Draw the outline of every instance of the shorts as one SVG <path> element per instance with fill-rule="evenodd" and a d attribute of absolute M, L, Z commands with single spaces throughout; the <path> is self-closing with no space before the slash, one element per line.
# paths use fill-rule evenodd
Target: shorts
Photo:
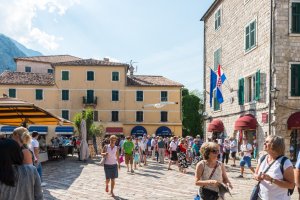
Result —
<path fill-rule="evenodd" d="M 231 152 L 231 156 L 232 158 L 236 158 L 236 152 Z"/>
<path fill-rule="evenodd" d="M 244 167 L 246 164 L 249 169 L 251 166 L 251 157 L 247 156 L 245 156 L 241 159 L 240 164 L 241 165 L 239 166 Z"/>
<path fill-rule="evenodd" d="M 125 163 L 126 165 L 130 163 L 131 164 L 133 164 L 133 155 L 131 154 L 126 154 L 125 152 Z"/>
<path fill-rule="evenodd" d="M 171 161 L 178 161 L 177 151 L 176 153 L 176 151 L 172 151 L 171 154 L 171 159 L 170 157 Z"/>
<path fill-rule="evenodd" d="M 118 178 L 118 165 L 116 164 L 112 165 L 108 165 L 104 164 L 104 168 L 105 174 L 106 179 L 113 179 Z"/>

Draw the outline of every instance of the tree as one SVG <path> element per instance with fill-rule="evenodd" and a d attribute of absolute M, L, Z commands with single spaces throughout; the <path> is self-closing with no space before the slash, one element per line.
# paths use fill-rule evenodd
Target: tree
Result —
<path fill-rule="evenodd" d="M 183 135 L 184 137 L 188 135 L 194 136 L 194 137 L 199 134 L 203 137 L 203 114 L 202 116 L 204 106 L 203 101 L 204 100 L 198 96 L 201 96 L 201 93 L 196 90 L 190 92 L 185 87 L 182 91 L 182 110 L 183 122 L 182 120 L 183 128 Z"/>

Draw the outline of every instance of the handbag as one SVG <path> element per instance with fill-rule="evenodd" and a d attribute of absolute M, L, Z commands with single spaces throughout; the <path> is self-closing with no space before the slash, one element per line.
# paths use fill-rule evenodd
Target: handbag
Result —
<path fill-rule="evenodd" d="M 260 182 L 259 180 L 258 184 L 255 185 L 252 191 L 250 198 L 250 200 L 257 200 L 259 199 L 260 185 L 259 187 L 260 183 Z M 271 163 L 263 173 L 266 173 L 271 167 L 275 162 L 275 161 L 281 157 L 283 156 L 279 156 L 278 158 Z M 264 160 L 266 155 L 262 157 L 261 160 Z"/>
<path fill-rule="evenodd" d="M 124 162 L 124 159 L 122 154 L 119 158 L 119 162 L 121 163 Z"/>
<path fill-rule="evenodd" d="M 219 196 L 218 192 L 208 189 L 204 187 L 200 187 L 199 190 L 200 197 L 205 200 L 218 200 Z M 218 160 L 215 166 L 208 179 L 209 180 L 210 180 L 215 172 L 217 167 L 218 167 Z M 204 173 L 204 168 L 203 171 Z"/>

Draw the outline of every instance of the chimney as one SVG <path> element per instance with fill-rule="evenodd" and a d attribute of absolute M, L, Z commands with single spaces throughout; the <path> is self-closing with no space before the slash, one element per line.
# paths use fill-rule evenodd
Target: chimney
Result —
<path fill-rule="evenodd" d="M 103 61 L 108 62 L 109 62 L 109 58 L 108 57 L 104 57 L 103 60 Z"/>

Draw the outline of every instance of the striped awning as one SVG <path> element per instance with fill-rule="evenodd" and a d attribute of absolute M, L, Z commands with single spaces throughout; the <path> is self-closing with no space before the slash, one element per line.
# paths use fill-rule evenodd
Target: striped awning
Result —
<path fill-rule="evenodd" d="M 0 133 L 3 134 L 12 134 L 14 129 L 18 127 L 14 126 L 2 126 L 0 129 Z"/>
<path fill-rule="evenodd" d="M 48 132 L 48 127 L 46 126 L 30 126 L 29 129 L 28 129 L 31 134 L 32 134 L 33 131 L 35 131 L 39 133 L 40 134 L 47 134 Z"/>
<path fill-rule="evenodd" d="M 71 122 L 63 119 L 31 103 L 29 103 L 25 101 L 14 98 L 10 98 L 4 97 L 6 98 L 0 98 L 0 124 L 6 125 L 19 126 L 23 123 L 41 125 L 55 125 L 62 124 L 69 125 L 73 123 Z"/>
<path fill-rule="evenodd" d="M 69 135 L 74 134 L 74 127 L 72 126 L 57 126 L 55 129 L 55 133 L 59 135 Z"/>

